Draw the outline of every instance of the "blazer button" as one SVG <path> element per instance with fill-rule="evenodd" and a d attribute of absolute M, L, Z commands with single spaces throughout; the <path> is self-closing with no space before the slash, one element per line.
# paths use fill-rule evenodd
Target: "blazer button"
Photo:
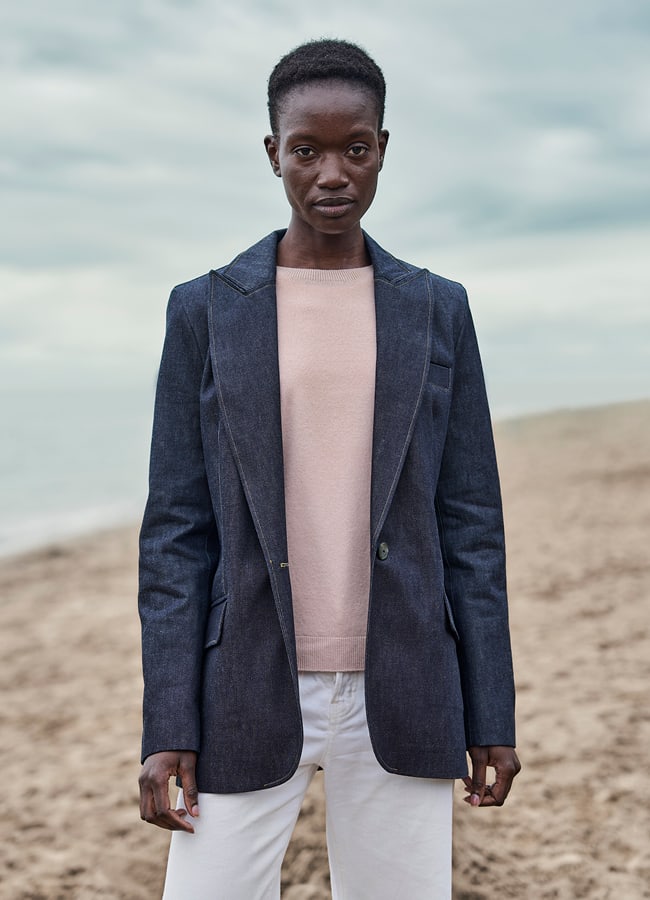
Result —
<path fill-rule="evenodd" d="M 377 555 L 380 560 L 385 560 L 389 553 L 389 548 L 387 542 L 383 542 L 378 545 Z"/>

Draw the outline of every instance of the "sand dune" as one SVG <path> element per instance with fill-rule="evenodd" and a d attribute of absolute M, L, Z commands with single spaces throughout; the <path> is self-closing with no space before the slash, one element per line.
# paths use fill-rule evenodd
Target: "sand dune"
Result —
<path fill-rule="evenodd" d="M 518 689 L 519 750 L 524 768 L 504 809 L 470 810 L 457 798 L 454 850 L 456 900 L 495 900 L 499 898 L 577 898 L 631 900 L 650 896 L 650 818 L 647 795 L 650 736 L 650 622 L 650 401 L 522 419 L 502 424 L 497 430 L 508 534 L 512 629 Z M 140 822 L 137 811 L 140 681 L 136 587 L 136 530 L 127 528 L 60 545 L 0 562 L 0 606 L 3 701 L 1 709 L 6 796 L 0 857 L 0 895 L 15 900 L 42 900 L 103 897 L 150 900 L 159 897 L 168 835 Z M 287 900 L 320 900 L 329 896 L 322 832 L 323 799 L 319 780 L 315 781 L 299 823 L 283 870 Z"/>

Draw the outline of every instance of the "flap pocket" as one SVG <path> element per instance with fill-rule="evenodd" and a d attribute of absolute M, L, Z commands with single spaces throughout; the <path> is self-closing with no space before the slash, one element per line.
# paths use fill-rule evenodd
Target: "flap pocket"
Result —
<path fill-rule="evenodd" d="M 450 386 L 451 374 L 451 369 L 447 366 L 441 365 L 432 361 L 430 362 L 428 382 L 442 389 L 448 390 Z"/>
<path fill-rule="evenodd" d="M 450 602 L 445 592 L 444 599 L 444 603 L 448 627 L 450 631 L 454 638 L 458 641 L 460 640 L 457 628 L 455 622 Z"/>
<path fill-rule="evenodd" d="M 212 603 L 209 613 L 208 620 L 205 632 L 204 649 L 208 649 L 219 644 L 222 635 L 225 612 L 227 604 L 228 596 L 221 596 Z"/>

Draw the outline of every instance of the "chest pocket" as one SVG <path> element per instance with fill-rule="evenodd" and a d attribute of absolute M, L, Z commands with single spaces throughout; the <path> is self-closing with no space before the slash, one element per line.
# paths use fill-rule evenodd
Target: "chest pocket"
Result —
<path fill-rule="evenodd" d="M 438 388 L 445 390 L 449 390 L 451 381 L 451 369 L 447 366 L 438 364 L 432 361 L 429 367 L 428 382 Z"/>

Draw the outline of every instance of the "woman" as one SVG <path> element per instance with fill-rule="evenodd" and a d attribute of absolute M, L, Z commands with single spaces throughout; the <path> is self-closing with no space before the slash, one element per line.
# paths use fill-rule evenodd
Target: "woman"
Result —
<path fill-rule="evenodd" d="M 463 287 L 393 258 L 362 231 L 360 221 L 372 202 L 388 141 L 383 125 L 385 87 L 382 72 L 364 51 L 348 42 L 325 40 L 305 44 L 281 59 L 269 79 L 270 135 L 264 140 L 272 170 L 282 180 L 292 212 L 288 228 L 265 238 L 225 267 L 173 289 L 156 399 L 148 502 L 142 527 L 140 596 L 145 684 L 141 812 L 143 819 L 173 831 L 164 897 L 250 899 L 279 897 L 281 863 L 309 781 L 320 766 L 324 771 L 332 889 L 334 898 L 446 898 L 451 892 L 452 779 L 464 776 L 470 806 L 502 805 L 519 766 L 514 749 L 514 695 L 507 619 L 502 514 L 490 421 L 475 335 Z M 169 808 L 168 779 L 175 774 L 182 789 L 176 811 Z M 486 766 L 496 770 L 495 784 L 486 785 Z"/>

